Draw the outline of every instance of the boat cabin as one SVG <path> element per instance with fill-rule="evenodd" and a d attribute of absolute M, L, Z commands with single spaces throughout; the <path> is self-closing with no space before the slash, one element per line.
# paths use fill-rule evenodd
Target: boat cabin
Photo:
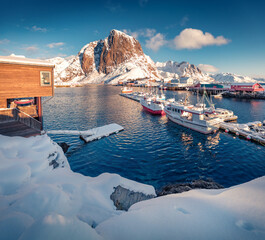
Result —
<path fill-rule="evenodd" d="M 43 126 L 42 113 L 42 97 L 54 96 L 54 76 L 53 72 L 54 68 L 54 64 L 49 63 L 49 62 L 36 59 L 31 59 L 23 57 L 13 56 L 0 56 L 0 122 L 23 119 L 25 123 L 30 121 L 25 119 L 36 119 L 40 124 L 41 130 Z"/>

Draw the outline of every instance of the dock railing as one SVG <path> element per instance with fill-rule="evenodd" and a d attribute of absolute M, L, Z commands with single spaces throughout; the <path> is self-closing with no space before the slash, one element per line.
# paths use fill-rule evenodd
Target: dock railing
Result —
<path fill-rule="evenodd" d="M 0 109 L 0 122 L 6 122 L 17 121 L 22 123 L 29 127 L 30 127 L 36 130 L 40 131 L 42 130 L 42 126 L 41 122 L 40 122 L 26 113 L 17 108 L 7 108 L 3 109 Z"/>

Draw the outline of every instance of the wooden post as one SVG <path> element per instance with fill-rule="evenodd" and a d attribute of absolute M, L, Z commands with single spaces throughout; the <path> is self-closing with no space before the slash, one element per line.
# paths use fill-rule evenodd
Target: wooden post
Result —
<path fill-rule="evenodd" d="M 42 108 L 42 104 L 41 97 L 36 97 L 36 99 L 35 97 L 37 106 L 38 114 L 38 119 L 41 123 L 41 130 L 43 130 L 43 119 Z"/>

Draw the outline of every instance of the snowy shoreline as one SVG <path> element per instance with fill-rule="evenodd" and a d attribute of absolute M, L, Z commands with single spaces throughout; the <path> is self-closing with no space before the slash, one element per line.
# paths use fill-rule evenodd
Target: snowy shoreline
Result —
<path fill-rule="evenodd" d="M 114 187 L 121 186 L 132 191 L 155 195 L 155 189 L 151 186 L 126 179 L 116 174 L 105 173 L 93 178 L 72 171 L 62 149 L 46 135 L 28 138 L 14 137 L 7 137 L 0 135 L 0 227 L 1 239 L 137 239 L 265 239 L 265 177 L 258 178 L 252 181 L 226 189 L 212 190 L 197 190 L 155 198 L 137 203 L 131 206 L 128 212 L 117 210 L 109 196 L 114 192 Z M 58 163 L 55 168 L 54 162 Z"/>

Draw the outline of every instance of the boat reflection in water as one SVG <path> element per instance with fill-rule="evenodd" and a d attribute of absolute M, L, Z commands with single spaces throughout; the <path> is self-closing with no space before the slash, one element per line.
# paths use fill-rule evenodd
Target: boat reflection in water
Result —
<path fill-rule="evenodd" d="M 200 152 L 204 152 L 205 150 L 209 150 L 214 148 L 219 144 L 220 138 L 220 132 L 216 132 L 218 133 L 212 135 L 208 135 L 204 136 L 205 135 L 200 135 L 200 141 L 199 141 L 196 143 L 194 142 L 194 138 L 192 133 L 189 134 L 185 132 L 182 132 L 181 135 L 181 140 L 184 146 L 185 146 L 185 150 L 188 150 L 194 146 L 195 143 L 197 145 Z"/>

